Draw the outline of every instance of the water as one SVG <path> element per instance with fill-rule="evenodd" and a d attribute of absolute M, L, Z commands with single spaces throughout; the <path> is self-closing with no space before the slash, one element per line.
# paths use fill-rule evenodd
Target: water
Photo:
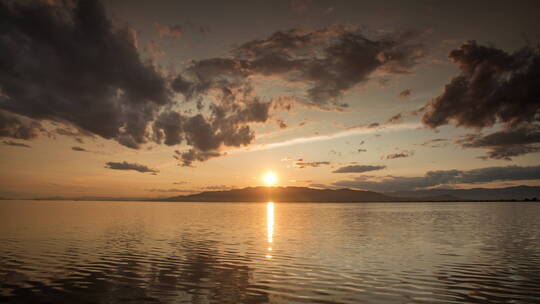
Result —
<path fill-rule="evenodd" d="M 0 201 L 0 303 L 540 303 L 540 204 L 530 203 L 362 203 L 358 204 L 210 203 Z"/>

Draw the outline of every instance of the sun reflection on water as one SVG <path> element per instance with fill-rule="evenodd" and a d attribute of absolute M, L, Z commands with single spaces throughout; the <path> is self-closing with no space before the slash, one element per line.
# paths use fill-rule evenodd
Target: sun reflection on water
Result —
<path fill-rule="evenodd" d="M 274 203 L 272 202 L 268 202 L 267 205 L 267 232 L 268 252 L 265 258 L 272 258 L 271 252 L 272 250 L 273 237 L 274 223 Z"/>

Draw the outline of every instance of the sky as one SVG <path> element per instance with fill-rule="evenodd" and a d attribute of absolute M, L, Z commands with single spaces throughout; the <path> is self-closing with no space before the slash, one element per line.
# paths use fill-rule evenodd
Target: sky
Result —
<path fill-rule="evenodd" d="M 350 188 L 384 192 L 438 188 L 503 187 L 518 185 L 540 185 L 540 28 L 537 16 L 539 1 L 184 1 L 71 0 L 27 1 L 0 1 L 0 197 L 21 198 L 61 196 L 158 197 L 263 185 L 263 175 L 271 170 L 278 176 L 278 186 L 302 186 L 322 188 Z"/>

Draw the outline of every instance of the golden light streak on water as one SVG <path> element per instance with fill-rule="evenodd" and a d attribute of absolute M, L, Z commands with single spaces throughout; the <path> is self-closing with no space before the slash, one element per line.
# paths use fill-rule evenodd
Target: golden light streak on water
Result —
<path fill-rule="evenodd" d="M 274 225 L 274 203 L 272 202 L 268 202 L 267 205 L 267 235 L 268 249 L 268 253 L 265 258 L 272 258 L 272 255 L 270 254 L 272 250 L 273 237 Z"/>

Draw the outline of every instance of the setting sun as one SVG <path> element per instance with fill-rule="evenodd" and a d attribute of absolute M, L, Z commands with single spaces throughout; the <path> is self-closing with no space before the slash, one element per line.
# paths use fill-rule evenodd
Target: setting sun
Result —
<path fill-rule="evenodd" d="M 271 172 L 267 172 L 263 177 L 264 182 L 266 186 L 271 186 L 275 185 L 277 181 L 277 177 L 275 173 Z"/>

